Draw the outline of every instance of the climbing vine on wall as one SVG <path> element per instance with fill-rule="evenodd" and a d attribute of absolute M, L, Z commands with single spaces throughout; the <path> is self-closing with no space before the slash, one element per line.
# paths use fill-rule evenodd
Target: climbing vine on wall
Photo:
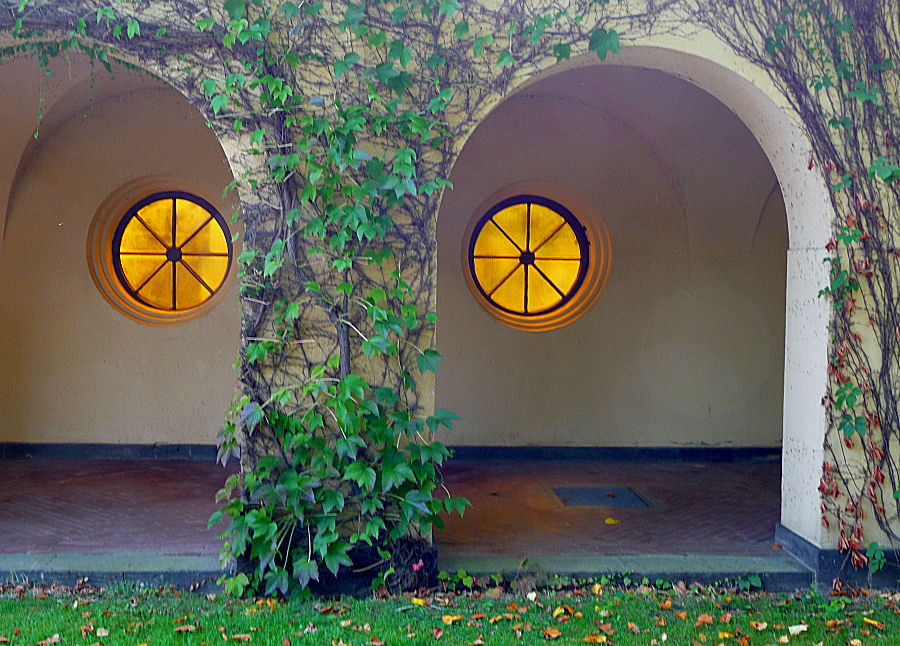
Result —
<path fill-rule="evenodd" d="M 736 0 L 726 4 L 698 0 L 692 4 L 691 19 L 699 20 L 728 43 L 740 54 L 765 70 L 799 115 L 813 147 L 808 170 L 822 173 L 829 188 L 834 212 L 833 233 L 822 251 L 831 279 L 819 294 L 832 304 L 829 357 L 829 391 L 822 400 L 830 430 L 825 439 L 826 456 L 819 488 L 822 495 L 822 523 L 837 528 L 839 550 L 847 555 L 845 565 L 878 568 L 884 564 L 884 552 L 875 539 L 867 539 L 863 521 L 870 518 L 895 547 L 900 535 L 900 333 L 900 157 L 898 135 L 900 124 L 900 14 L 896 3 L 864 0 Z M 834 583 L 836 590 L 842 585 L 839 577 Z"/>
<path fill-rule="evenodd" d="M 243 249 L 240 254 L 241 352 L 237 364 L 241 385 L 218 439 L 220 460 L 239 455 L 242 472 L 229 478 L 220 494 L 221 508 L 210 521 L 225 523 L 222 562 L 238 568 L 224 580 L 228 591 L 297 592 L 330 573 L 362 564 L 377 572 L 375 584 L 415 586 L 434 564 L 427 538 L 447 513 L 463 513 L 466 503 L 443 489 L 439 469 L 450 453 L 437 437 L 440 427 L 452 428 L 453 413 L 433 409 L 434 376 L 441 356 L 434 350 L 436 257 L 434 228 L 439 202 L 455 157 L 470 131 L 518 82 L 556 62 L 591 51 L 602 60 L 619 50 L 619 32 L 636 35 L 666 25 L 657 22 L 675 0 L 622 3 L 607 0 L 463 2 L 453 0 L 303 1 L 225 0 L 221 2 L 37 2 L 0 2 L 0 30 L 11 38 L 5 55 L 33 54 L 44 70 L 52 58 L 79 52 L 106 66 L 117 58 L 148 68 L 182 91 L 206 115 L 224 145 L 236 177 L 229 189 L 239 192 Z"/>

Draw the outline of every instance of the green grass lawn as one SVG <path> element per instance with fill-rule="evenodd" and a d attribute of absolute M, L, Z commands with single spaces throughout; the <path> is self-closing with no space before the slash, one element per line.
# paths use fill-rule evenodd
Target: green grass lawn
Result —
<path fill-rule="evenodd" d="M 436 593 L 381 599 L 316 600 L 284 603 L 274 600 L 234 601 L 219 595 L 205 595 L 162 589 L 120 588 L 91 595 L 12 585 L 0 586 L 0 644 L 19 645 L 49 644 L 210 645 L 229 643 L 285 646 L 289 644 L 360 645 L 397 644 L 487 644 L 590 643 L 659 645 L 731 645 L 900 644 L 900 595 L 872 592 L 854 599 L 825 598 L 810 592 L 787 595 L 751 594 L 706 588 L 641 587 L 626 589 L 589 583 L 509 596 L 498 587 L 463 595 Z"/>

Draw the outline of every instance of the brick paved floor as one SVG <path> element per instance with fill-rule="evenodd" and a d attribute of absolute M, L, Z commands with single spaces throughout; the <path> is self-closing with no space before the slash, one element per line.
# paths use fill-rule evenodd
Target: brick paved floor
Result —
<path fill-rule="evenodd" d="M 694 553 L 723 555 L 772 556 L 775 525 L 780 519 L 780 461 L 764 461 L 690 463 L 667 461 L 547 461 L 453 461 L 445 471 L 445 481 L 452 494 L 468 498 L 473 504 L 463 519 L 451 518 L 444 533 L 437 535 L 438 544 L 454 552 L 516 557 L 586 553 L 601 555 Z M 567 486 L 607 486 L 632 487 L 652 505 L 650 509 L 565 508 L 552 489 Z M 604 523 L 608 517 L 620 522 L 614 525 Z"/>
<path fill-rule="evenodd" d="M 180 461 L 69 460 L 0 460 L 0 554 L 72 552 L 89 553 L 128 550 L 151 550 L 170 554 L 216 556 L 218 552 L 217 530 L 207 530 L 207 520 L 216 507 L 214 497 L 230 471 L 217 464 Z"/>
<path fill-rule="evenodd" d="M 586 553 L 604 555 L 686 553 L 769 555 L 780 503 L 780 464 L 776 462 L 732 462 L 712 463 L 581 461 L 457 461 L 445 468 L 445 481 L 452 494 L 466 497 L 474 503 L 463 519 L 450 519 L 446 532 L 437 534 L 437 545 L 455 553 L 516 557 L 566 553 Z M 215 508 L 214 496 L 228 472 L 219 465 L 195 462 L 71 460 L 0 460 L 0 554 L 116 551 L 121 550 L 154 550 L 170 554 L 214 556 L 218 551 L 216 531 L 206 529 L 207 518 Z M 652 509 L 565 508 L 551 489 L 562 486 L 631 486 L 652 503 Z M 617 526 L 603 523 L 607 516 L 620 521 Z"/>

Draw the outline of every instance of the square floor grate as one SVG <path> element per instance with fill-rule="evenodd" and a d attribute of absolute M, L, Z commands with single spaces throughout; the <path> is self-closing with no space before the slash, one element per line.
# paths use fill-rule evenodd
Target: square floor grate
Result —
<path fill-rule="evenodd" d="M 645 509 L 650 507 L 644 499 L 631 489 L 626 487 L 560 487 L 553 489 L 565 507 L 597 507 Z"/>

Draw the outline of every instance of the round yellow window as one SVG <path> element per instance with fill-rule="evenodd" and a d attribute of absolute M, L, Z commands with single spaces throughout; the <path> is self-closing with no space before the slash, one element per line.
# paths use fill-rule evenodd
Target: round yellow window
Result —
<path fill-rule="evenodd" d="M 469 259 L 471 271 L 479 291 L 493 306 L 510 313 L 522 316 L 533 316 L 551 312 L 565 305 L 577 291 L 584 279 L 589 262 L 589 247 L 585 229 L 564 206 L 539 196 L 519 196 L 501 202 L 485 214 L 476 226 L 471 238 Z"/>
<path fill-rule="evenodd" d="M 608 235 L 599 214 L 581 204 L 581 209 L 590 215 L 585 224 L 568 208 L 555 200 L 532 194 L 519 194 L 499 201 L 485 211 L 470 227 L 465 257 L 469 287 L 479 304 L 492 316 L 510 327 L 531 331 L 543 331 L 557 328 L 576 320 L 595 302 L 606 283 L 610 260 Z"/>
<path fill-rule="evenodd" d="M 113 236 L 112 251 L 115 272 L 127 293 L 148 307 L 166 311 L 179 312 L 193 309 L 208 301 L 223 285 L 231 263 L 232 248 L 227 225 L 216 209 L 201 198 L 182 192 L 167 192 L 152 195 L 133 205 L 121 220 Z"/>

